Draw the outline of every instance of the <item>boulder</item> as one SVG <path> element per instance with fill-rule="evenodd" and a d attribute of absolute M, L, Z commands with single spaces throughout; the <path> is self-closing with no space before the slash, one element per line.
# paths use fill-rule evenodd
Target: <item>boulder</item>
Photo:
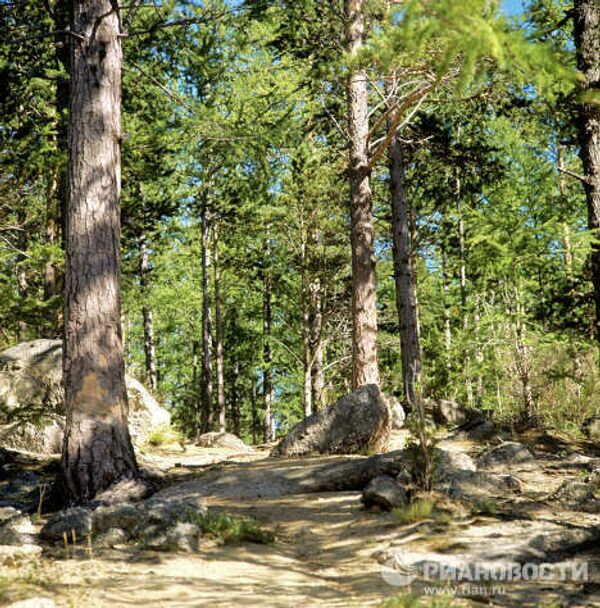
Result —
<path fill-rule="evenodd" d="M 341 398 L 335 403 L 313 414 L 293 427 L 275 448 L 272 454 L 280 456 L 298 456 L 309 453 L 334 454 L 353 454 L 374 451 L 383 451 L 387 445 L 392 422 L 389 404 L 376 384 L 364 386 Z"/>
<path fill-rule="evenodd" d="M 482 472 L 465 470 L 455 472 L 447 489 L 448 494 L 452 497 L 459 499 L 486 499 L 494 495 L 504 494 L 507 490 L 516 491 L 520 491 L 520 484 L 516 478 L 510 475 L 494 475 Z"/>
<path fill-rule="evenodd" d="M 144 512 L 139 508 L 131 504 L 122 504 L 101 506 L 94 510 L 92 514 L 92 527 L 94 535 L 98 535 L 106 533 L 111 529 L 121 529 L 129 536 L 133 535 L 135 531 L 142 527 L 146 519 Z"/>
<path fill-rule="evenodd" d="M 36 530 L 28 516 L 20 515 L 11 519 L 0 528 L 0 545 L 13 545 L 20 546 L 36 544 Z"/>
<path fill-rule="evenodd" d="M 406 419 L 406 414 L 404 409 L 401 403 L 397 399 L 393 397 L 388 397 L 388 403 L 390 408 L 392 419 L 392 430 L 399 430 L 404 427 Z"/>
<path fill-rule="evenodd" d="M 249 446 L 237 436 L 233 434 L 224 432 L 211 432 L 203 434 L 199 437 L 196 443 L 197 446 L 207 448 L 219 448 L 226 449 L 238 452 L 254 452 L 253 448 Z"/>
<path fill-rule="evenodd" d="M 26 451 L 47 454 L 60 452 L 64 427 L 64 393 L 62 385 L 62 343 L 57 340 L 36 340 L 17 345 L 0 353 L 0 446 Z M 129 401 L 129 426 L 132 438 L 136 444 L 141 445 L 153 429 L 170 424 L 169 412 L 161 407 L 140 382 L 126 375 L 126 384 Z"/>
<path fill-rule="evenodd" d="M 486 418 L 481 411 L 473 408 L 469 408 L 450 400 L 439 399 L 433 402 L 433 415 L 434 421 L 438 424 L 450 427 L 458 427 L 478 420 L 482 421 Z"/>
<path fill-rule="evenodd" d="M 478 466 L 484 468 L 494 468 L 504 466 L 531 464 L 535 461 L 534 457 L 528 449 L 523 444 L 516 442 L 506 442 L 487 450 L 478 458 Z"/>
<path fill-rule="evenodd" d="M 129 537 L 123 529 L 117 528 L 110 528 L 104 532 L 94 537 L 93 543 L 95 547 L 102 548 L 113 548 L 116 546 L 126 544 L 129 539 Z"/>
<path fill-rule="evenodd" d="M 92 532 L 92 510 L 81 507 L 73 507 L 55 513 L 46 523 L 41 530 L 40 535 L 42 539 L 50 541 L 63 541 L 65 532 L 70 543 L 74 531 L 77 539 L 89 536 Z"/>
<path fill-rule="evenodd" d="M 373 478 L 364 489 L 361 498 L 365 508 L 377 507 L 383 510 L 388 511 L 408 503 L 408 497 L 406 491 L 396 480 L 389 476 L 384 475 Z"/>
<path fill-rule="evenodd" d="M 148 530 L 145 539 L 145 547 L 157 551 L 181 551 L 190 553 L 198 550 L 201 533 L 200 527 L 195 524 L 186 522 L 177 522 L 165 529 L 158 526 Z"/>
<path fill-rule="evenodd" d="M 434 457 L 434 479 L 436 483 L 440 483 L 451 482 L 456 475 L 463 471 L 468 471 L 472 472 L 476 471 L 476 465 L 472 458 L 467 454 L 463 452 L 458 452 L 440 449 L 436 449 Z"/>

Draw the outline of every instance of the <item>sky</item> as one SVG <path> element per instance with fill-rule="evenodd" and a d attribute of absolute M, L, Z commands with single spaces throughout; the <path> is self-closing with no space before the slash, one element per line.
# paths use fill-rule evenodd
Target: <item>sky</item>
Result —
<path fill-rule="evenodd" d="M 523 11 L 522 0 L 504 0 L 503 3 L 504 9 L 508 15 L 515 15 L 520 13 Z"/>

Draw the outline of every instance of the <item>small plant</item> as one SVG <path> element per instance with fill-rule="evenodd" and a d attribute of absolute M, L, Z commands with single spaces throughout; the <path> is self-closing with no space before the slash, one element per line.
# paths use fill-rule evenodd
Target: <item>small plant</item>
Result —
<path fill-rule="evenodd" d="M 497 515 L 499 510 L 498 505 L 494 500 L 490 499 L 481 499 L 474 502 L 471 507 L 471 513 L 474 515 L 478 515 L 493 516 Z"/>
<path fill-rule="evenodd" d="M 182 444 L 182 437 L 179 433 L 168 426 L 162 426 L 152 430 L 147 437 L 146 442 L 147 445 L 153 447 L 158 447 L 171 444 Z"/>
<path fill-rule="evenodd" d="M 232 516 L 225 514 L 209 514 L 205 515 L 189 514 L 186 519 L 191 523 L 198 525 L 201 529 L 203 533 L 216 538 L 227 544 L 231 544 L 243 542 L 250 542 L 262 544 L 270 544 L 274 542 L 275 538 L 274 532 L 265 528 L 257 521 L 251 518 L 244 518 Z"/>
<path fill-rule="evenodd" d="M 392 513 L 396 521 L 402 525 L 406 525 L 431 518 L 434 510 L 434 504 L 431 500 L 425 499 L 420 499 L 405 506 L 399 507 L 393 510 Z"/>

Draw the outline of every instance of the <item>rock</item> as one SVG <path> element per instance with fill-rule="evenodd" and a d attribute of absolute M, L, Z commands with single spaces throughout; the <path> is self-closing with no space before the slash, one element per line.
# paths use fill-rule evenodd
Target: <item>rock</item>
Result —
<path fill-rule="evenodd" d="M 40 597 L 35 597 L 28 599 L 14 602 L 7 606 L 7 608 L 58 608 L 56 603 L 52 600 L 48 598 Z"/>
<path fill-rule="evenodd" d="M 148 521 L 152 523 L 158 523 L 163 525 L 180 521 L 185 521 L 191 517 L 203 516 L 207 514 L 206 498 L 190 494 L 176 495 L 156 495 L 143 503 L 143 512 Z"/>
<path fill-rule="evenodd" d="M 62 346 L 59 340 L 36 340 L 17 345 L 0 353 L 0 445 L 18 450 L 48 454 L 60 452 L 64 427 L 64 393 L 62 385 Z M 129 428 L 134 442 L 141 446 L 152 429 L 170 424 L 170 414 L 156 402 L 143 385 L 133 378 L 126 376 L 126 383 L 129 402 Z"/>
<path fill-rule="evenodd" d="M 13 518 L 3 525 L 0 531 L 0 545 L 15 545 L 19 546 L 36 544 L 36 530 L 28 516 L 19 515 Z"/>
<path fill-rule="evenodd" d="M 78 539 L 88 536 L 92 533 L 92 510 L 81 507 L 74 507 L 60 511 L 52 516 L 43 527 L 40 533 L 41 538 L 50 541 L 62 541 L 66 532 L 68 538 L 71 542 L 73 531 Z"/>
<path fill-rule="evenodd" d="M 389 403 L 392 419 L 392 429 L 397 430 L 403 428 L 406 420 L 406 414 L 401 404 L 397 399 L 393 397 L 388 397 L 388 405 Z"/>
<path fill-rule="evenodd" d="M 253 448 L 249 446 L 238 437 L 230 433 L 222 432 L 211 432 L 203 434 L 199 437 L 196 443 L 197 446 L 207 448 L 221 448 L 241 452 L 254 452 Z"/>
<path fill-rule="evenodd" d="M 456 474 L 462 471 L 476 471 L 476 465 L 472 458 L 463 452 L 452 451 L 448 450 L 436 449 L 434 459 L 434 478 L 436 483 L 450 482 Z"/>
<path fill-rule="evenodd" d="M 498 430 L 495 424 L 490 420 L 478 420 L 473 423 L 468 423 L 460 427 L 454 438 L 460 440 L 483 441 L 487 441 L 494 438 L 498 435 Z"/>
<path fill-rule="evenodd" d="M 551 495 L 551 499 L 558 502 L 564 507 L 576 511 L 591 513 L 600 513 L 600 501 L 595 498 L 595 486 L 588 481 L 571 480 L 563 482 L 555 492 Z"/>
<path fill-rule="evenodd" d="M 117 505 L 128 502 L 138 502 L 149 496 L 153 493 L 153 488 L 150 483 L 142 479 L 123 479 L 97 495 L 89 505 L 92 509 L 100 505 Z"/>
<path fill-rule="evenodd" d="M 389 404 L 376 384 L 364 386 L 341 398 L 335 403 L 313 414 L 293 427 L 275 448 L 272 454 L 282 456 L 298 456 L 313 452 L 324 454 L 353 454 L 371 451 L 382 451 L 387 445 L 391 428 L 391 416 Z"/>
<path fill-rule="evenodd" d="M 523 444 L 516 442 L 506 442 L 487 450 L 478 458 L 478 466 L 484 468 L 493 468 L 501 466 L 506 466 L 528 464 L 535 462 L 534 456 L 531 453 Z"/>
<path fill-rule="evenodd" d="M 433 416 L 435 423 L 451 427 L 455 427 L 460 426 L 472 421 L 479 420 L 483 421 L 485 418 L 484 414 L 479 410 L 463 406 L 453 401 L 441 399 L 433 402 Z"/>
<path fill-rule="evenodd" d="M 39 500 L 39 492 L 40 480 L 38 476 L 31 471 L 23 471 L 12 478 L 8 484 L 0 492 L 0 506 L 12 506 L 22 510 L 32 510 Z"/>
<path fill-rule="evenodd" d="M 595 440 L 600 440 L 600 416 L 594 416 L 584 420 L 581 429 L 584 435 L 589 438 Z"/>
<path fill-rule="evenodd" d="M 21 511 L 13 507 L 8 506 L 6 507 L 0 507 L 0 527 L 7 523 L 11 520 L 21 515 Z"/>
<path fill-rule="evenodd" d="M 145 540 L 145 545 L 147 548 L 159 551 L 173 551 L 194 552 L 198 550 L 201 533 L 199 526 L 188 522 L 178 522 L 164 530 L 157 528 L 150 531 Z"/>
<path fill-rule="evenodd" d="M 93 546 L 101 548 L 113 548 L 116 546 L 125 544 L 129 538 L 128 534 L 123 529 L 117 528 L 110 528 L 104 532 L 93 538 Z"/>
<path fill-rule="evenodd" d="M 499 476 L 477 471 L 463 470 L 456 472 L 453 476 L 447 489 L 448 494 L 453 498 L 468 499 L 475 499 L 488 498 L 494 494 L 502 493 L 508 490 L 520 490 L 520 483 L 517 489 L 515 485 L 515 478 L 507 475 Z"/>
<path fill-rule="evenodd" d="M 106 533 L 111 529 L 123 529 L 127 535 L 131 536 L 143 525 L 146 520 L 146 516 L 143 510 L 131 504 L 119 504 L 113 505 L 100 506 L 92 512 L 92 527 L 94 535 Z"/>
<path fill-rule="evenodd" d="M 366 508 L 378 507 L 387 511 L 408 503 L 408 497 L 406 492 L 402 486 L 394 479 L 386 475 L 374 477 L 364 489 L 361 500 Z"/>

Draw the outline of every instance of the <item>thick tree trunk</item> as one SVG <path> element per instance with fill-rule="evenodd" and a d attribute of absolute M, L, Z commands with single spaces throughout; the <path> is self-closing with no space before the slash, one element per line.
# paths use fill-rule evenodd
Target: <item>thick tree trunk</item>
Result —
<path fill-rule="evenodd" d="M 407 403 L 414 405 L 416 401 L 415 384 L 420 382 L 422 366 L 414 269 L 411 260 L 412 248 L 409 204 L 406 195 L 401 141 L 396 133 L 389 150 L 390 189 L 391 193 L 394 271 L 396 302 L 399 324 L 401 348 L 404 398 Z"/>
<path fill-rule="evenodd" d="M 580 147 L 580 155 L 586 180 L 585 190 L 588 212 L 588 227 L 596 239 L 600 239 L 600 106 L 585 100 L 579 106 L 579 113 L 577 123 Z M 600 89 L 600 3 L 596 0 L 574 0 L 574 32 L 578 69 L 583 73 L 582 94 L 588 94 L 595 89 Z M 592 276 L 596 314 L 595 333 L 596 340 L 600 343 L 600 244 L 592 244 L 591 262 Z"/>
<path fill-rule="evenodd" d="M 212 338 L 211 305 L 209 287 L 209 250 L 210 216 L 205 202 L 202 209 L 201 224 L 202 233 L 201 240 L 202 250 L 201 255 L 202 277 L 202 345 L 201 376 L 201 396 L 200 400 L 201 408 L 197 435 L 212 431 L 213 423 L 212 396 Z"/>
<path fill-rule="evenodd" d="M 219 429 L 220 432 L 225 432 L 226 428 L 226 409 L 224 379 L 223 325 L 221 294 L 221 283 L 219 263 L 219 253 L 218 226 L 216 218 L 213 225 L 213 244 L 214 248 L 213 257 L 214 283 L 215 312 L 216 338 L 216 366 L 217 398 L 217 413 Z"/>
<path fill-rule="evenodd" d="M 143 331 L 144 335 L 145 371 L 145 375 L 146 383 L 151 390 L 156 390 L 157 386 L 157 372 L 156 353 L 154 333 L 153 313 L 149 301 L 149 290 L 150 286 L 149 279 L 149 258 L 146 233 L 143 231 L 139 238 L 140 270 L 140 281 L 142 300 Z"/>
<path fill-rule="evenodd" d="M 268 442 L 274 439 L 272 414 L 273 402 L 272 359 L 271 334 L 272 328 L 271 294 L 272 286 L 271 270 L 269 267 L 271 254 L 269 241 L 266 237 L 264 247 L 264 260 L 265 268 L 263 274 L 263 397 L 265 417 L 264 420 L 264 440 Z"/>
<path fill-rule="evenodd" d="M 122 343 L 120 279 L 120 203 L 121 67 L 122 57 L 118 8 L 109 0 L 78 0 L 71 4 L 71 52 L 72 80 L 69 139 L 69 200 L 66 227 L 65 329 L 63 359 L 66 408 L 66 426 L 62 458 L 62 477 L 68 498 L 77 502 L 87 501 L 120 479 L 134 477 L 137 473 L 137 465 L 127 425 L 128 408 Z"/>
<path fill-rule="evenodd" d="M 368 163 L 368 91 L 365 70 L 353 68 L 348 79 L 348 117 L 350 141 L 349 152 L 351 240 L 352 258 L 352 310 L 353 332 L 353 362 L 352 385 L 353 389 L 369 384 L 379 384 L 379 376 L 377 356 L 377 329 L 376 284 L 372 207 L 372 197 L 370 185 L 370 171 Z M 364 43 L 365 29 L 364 0 L 345 0 L 348 50 L 351 58 L 356 57 Z"/>

